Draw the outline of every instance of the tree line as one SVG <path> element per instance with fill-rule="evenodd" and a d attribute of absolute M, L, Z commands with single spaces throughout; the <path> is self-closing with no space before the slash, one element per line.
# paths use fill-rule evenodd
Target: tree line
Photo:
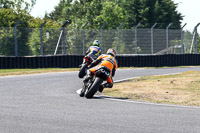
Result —
<path fill-rule="evenodd" d="M 69 26 L 77 28 L 81 28 L 86 22 L 89 22 L 88 28 L 99 29 L 106 22 L 106 29 L 116 29 L 123 21 L 124 23 L 123 28 L 126 29 L 134 28 L 138 23 L 142 23 L 142 27 L 151 27 L 155 23 L 159 23 L 158 28 L 165 28 L 170 23 L 175 24 L 171 27 L 177 29 L 181 27 L 181 21 L 183 17 L 181 13 L 177 12 L 177 5 L 171 0 L 109 0 L 60 0 L 59 4 L 55 6 L 55 9 L 50 13 L 46 13 L 44 18 L 34 18 L 30 13 L 35 4 L 37 0 L 32 0 L 29 3 L 24 0 L 0 0 L 0 18 L 2 18 L 0 21 L 0 27 L 14 27 L 14 25 L 19 19 L 23 22 L 18 26 L 23 27 L 31 27 L 35 28 L 40 26 L 44 20 L 47 20 L 47 24 L 46 27 L 55 27 L 64 23 L 68 19 L 72 22 Z"/>
<path fill-rule="evenodd" d="M 40 41 L 39 37 L 35 38 L 35 35 L 39 33 L 38 29 L 45 20 L 46 22 L 43 28 L 60 28 L 63 23 L 67 20 L 71 21 L 66 27 L 73 29 L 81 29 L 88 21 L 87 29 L 100 29 L 103 24 L 106 24 L 104 29 L 117 29 L 123 21 L 123 29 L 134 29 L 137 24 L 140 23 L 140 28 L 150 28 L 153 24 L 158 23 L 156 28 L 165 29 L 170 22 L 174 24 L 169 28 L 177 29 L 181 29 L 181 21 L 183 18 L 182 14 L 177 11 L 177 5 L 171 0 L 60 0 L 59 4 L 55 6 L 54 10 L 49 13 L 45 13 L 44 18 L 36 18 L 30 15 L 30 13 L 34 6 L 37 0 L 31 0 L 29 3 L 24 0 L 0 0 L 0 27 L 14 27 L 18 20 L 22 20 L 21 21 L 18 27 L 27 28 L 36 28 L 32 31 L 23 33 L 22 31 L 18 38 L 23 37 L 23 44 L 18 47 L 22 51 L 21 55 L 26 55 L 29 53 L 39 55 L 40 47 Z M 7 49 L 11 47 L 14 48 L 14 43 L 13 35 L 9 34 L 14 31 L 5 30 L 0 30 L 0 39 L 1 37 L 0 46 L 0 55 L 13 55 L 10 53 L 14 53 L 14 49 Z M 71 45 L 80 45 L 76 41 L 80 36 L 77 31 L 68 31 L 75 35 L 71 38 Z M 44 39 L 43 41 L 48 42 L 49 46 L 50 46 L 52 41 L 56 37 L 48 39 Z M 53 34 L 54 30 L 46 29 L 45 33 L 46 32 Z M 114 38 L 113 42 L 116 41 Z M 5 40 L 5 35 L 7 37 Z M 49 47 L 46 47 L 47 50 Z"/>
<path fill-rule="evenodd" d="M 171 28 L 181 28 L 181 21 L 183 17 L 181 13 L 177 12 L 177 5 L 171 0 L 113 0 L 74 0 L 76 1 L 70 0 L 62 0 L 55 8 L 55 10 L 50 13 L 45 15 L 45 18 L 48 18 L 52 20 L 57 20 L 64 21 L 67 19 L 71 20 L 71 26 L 76 25 L 76 28 L 80 28 L 82 26 L 87 22 L 89 22 L 89 28 L 95 29 L 99 29 L 104 23 L 107 23 L 105 29 L 116 29 L 123 21 L 124 23 L 123 28 L 126 29 L 134 28 L 138 23 L 141 23 L 143 27 L 151 27 L 155 23 L 159 23 L 158 28 L 165 28 L 170 23 L 174 24 Z"/>

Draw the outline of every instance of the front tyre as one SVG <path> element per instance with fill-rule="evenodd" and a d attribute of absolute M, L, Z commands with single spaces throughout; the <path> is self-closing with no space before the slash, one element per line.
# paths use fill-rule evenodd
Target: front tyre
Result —
<path fill-rule="evenodd" d="M 98 77 L 97 76 L 93 84 L 87 92 L 86 91 L 85 97 L 88 98 L 92 98 L 97 91 L 100 86 L 103 82 L 103 79 L 102 79 Z"/>
<path fill-rule="evenodd" d="M 89 64 L 83 64 L 81 68 L 80 67 L 79 75 L 78 73 L 79 78 L 83 78 L 86 74 L 86 69 L 88 65 Z"/>

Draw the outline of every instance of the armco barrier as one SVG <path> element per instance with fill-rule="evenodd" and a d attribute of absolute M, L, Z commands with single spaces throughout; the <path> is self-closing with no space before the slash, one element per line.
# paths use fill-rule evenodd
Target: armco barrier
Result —
<path fill-rule="evenodd" d="M 79 66 L 82 62 L 83 56 L 81 55 L 58 55 L 56 56 L 41 56 L 21 57 L 0 57 L 0 69 L 27 68 L 78 68 Z M 152 67 L 173 66 L 193 66 L 200 65 L 200 54 L 170 54 L 168 55 L 147 55 L 127 56 L 117 56 L 118 64 L 119 67 Z"/>

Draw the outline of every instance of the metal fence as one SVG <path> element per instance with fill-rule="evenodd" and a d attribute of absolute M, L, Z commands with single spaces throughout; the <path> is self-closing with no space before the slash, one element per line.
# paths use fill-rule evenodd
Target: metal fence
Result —
<path fill-rule="evenodd" d="M 185 31 L 181 29 L 158 29 L 154 28 L 146 29 L 139 28 L 131 29 L 120 29 L 120 28 L 112 30 L 104 29 L 97 30 L 81 29 L 55 28 L 19 28 L 0 28 L 0 56 L 22 56 L 45 55 L 61 54 L 66 55 L 84 55 L 87 50 L 94 40 L 100 40 L 101 44 L 101 48 L 103 49 L 103 53 L 105 53 L 107 49 L 112 47 L 116 49 L 118 54 L 122 55 L 124 54 L 128 55 L 139 54 L 154 54 L 152 55 L 161 54 L 177 54 L 194 53 L 198 53 L 197 46 L 197 37 L 194 37 L 192 33 Z"/>

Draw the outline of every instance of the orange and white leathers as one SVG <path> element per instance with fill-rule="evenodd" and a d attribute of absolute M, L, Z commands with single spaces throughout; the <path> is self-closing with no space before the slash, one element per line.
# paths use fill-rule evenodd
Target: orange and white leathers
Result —
<path fill-rule="evenodd" d="M 95 71 L 102 67 L 103 66 L 108 67 L 106 68 L 110 69 L 110 75 L 108 79 L 107 78 L 107 82 L 113 84 L 112 77 L 112 72 L 116 70 L 118 67 L 117 62 L 115 58 L 115 57 L 112 56 L 108 54 L 103 54 L 99 56 L 96 61 L 100 60 L 100 63 L 96 66 L 88 70 L 92 71 L 91 72 L 93 76 L 95 72 Z"/>

